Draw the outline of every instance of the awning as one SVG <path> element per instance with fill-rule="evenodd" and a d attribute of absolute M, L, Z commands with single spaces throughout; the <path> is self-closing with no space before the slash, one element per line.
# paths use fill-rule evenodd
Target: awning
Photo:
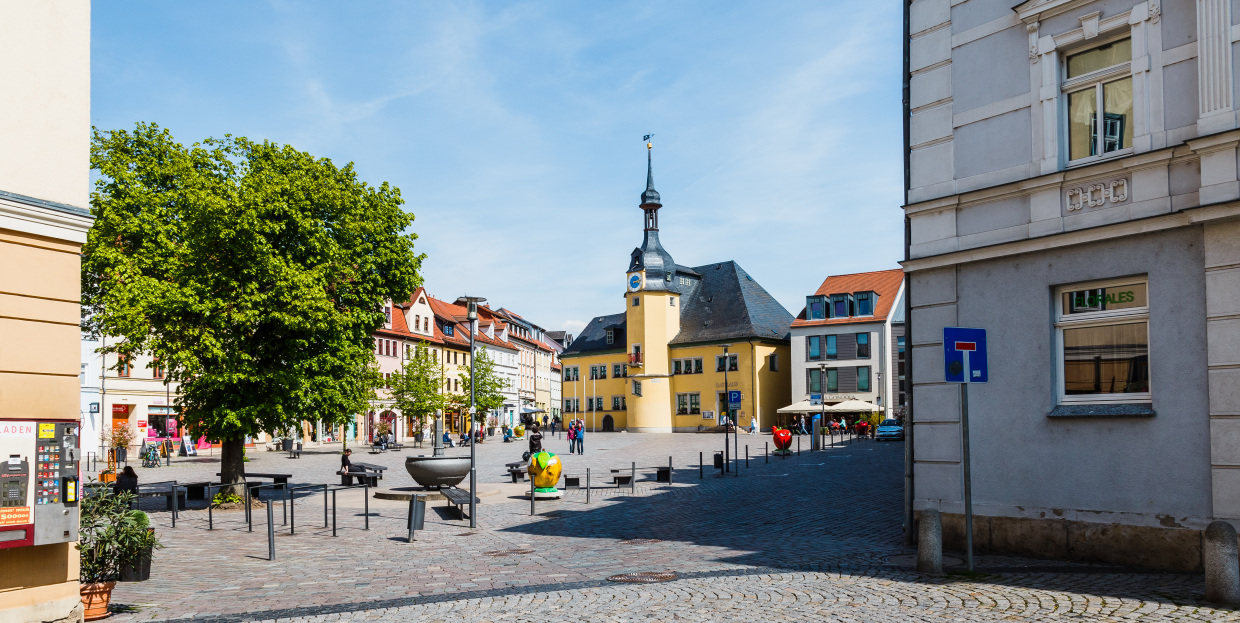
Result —
<path fill-rule="evenodd" d="M 868 402 L 859 400 L 848 400 L 843 402 L 833 405 L 827 407 L 825 411 L 835 413 L 846 412 L 853 413 L 851 412 L 868 413 L 882 411 L 882 408 Z"/>
<path fill-rule="evenodd" d="M 545 410 L 540 408 L 522 407 L 522 414 L 545 413 Z"/>
<path fill-rule="evenodd" d="M 804 400 L 794 404 L 778 409 L 777 413 L 821 413 L 824 409 L 824 405 L 814 405 L 808 400 Z M 825 411 L 831 411 L 831 407 L 825 407 Z"/>

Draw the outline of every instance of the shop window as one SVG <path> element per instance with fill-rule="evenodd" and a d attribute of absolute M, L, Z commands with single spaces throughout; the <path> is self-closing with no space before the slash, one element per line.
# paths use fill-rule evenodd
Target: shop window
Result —
<path fill-rule="evenodd" d="M 1151 402 L 1149 367 L 1149 313 L 1146 280 L 1130 280 L 1077 285 L 1060 288 L 1056 297 L 1057 319 L 1055 327 L 1057 342 L 1058 391 L 1060 403 L 1094 403 Z"/>
<path fill-rule="evenodd" d="M 1131 38 L 1126 38 L 1066 56 L 1063 89 L 1067 98 L 1068 160 L 1074 164 L 1131 149 L 1133 133 L 1133 85 L 1130 68 L 1132 57 Z"/>
<path fill-rule="evenodd" d="M 870 374 L 870 366 L 857 366 L 857 392 L 866 392 L 871 391 Z"/>
<path fill-rule="evenodd" d="M 869 341 L 870 335 L 869 333 L 856 333 L 857 353 L 857 359 L 865 359 L 870 358 L 870 345 Z"/>

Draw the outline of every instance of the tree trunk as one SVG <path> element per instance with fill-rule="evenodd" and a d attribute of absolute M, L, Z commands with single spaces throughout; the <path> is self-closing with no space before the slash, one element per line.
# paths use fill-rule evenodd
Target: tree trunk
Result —
<path fill-rule="evenodd" d="M 222 484 L 236 484 L 244 482 L 245 478 L 244 465 L 244 437 L 223 440 L 221 444 L 221 458 L 220 471 Z M 242 496 L 243 492 L 241 486 L 234 486 L 220 490 Z"/>

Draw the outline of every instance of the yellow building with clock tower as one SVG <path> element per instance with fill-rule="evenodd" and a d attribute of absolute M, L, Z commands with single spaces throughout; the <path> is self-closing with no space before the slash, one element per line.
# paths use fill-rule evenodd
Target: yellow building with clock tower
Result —
<path fill-rule="evenodd" d="M 626 273 L 625 312 L 593 318 L 562 354 L 564 411 L 566 419 L 584 419 L 587 429 L 606 431 L 624 429 L 636 432 L 696 431 L 717 425 L 729 416 L 743 427 L 768 427 L 790 394 L 789 328 L 794 317 L 735 262 L 727 261 L 695 267 L 678 266 L 659 240 L 658 216 L 663 204 L 654 187 L 649 143 L 647 187 L 640 197 L 644 220 L 643 243 L 632 252 Z M 741 392 L 740 408 L 729 413 L 728 390 Z"/>

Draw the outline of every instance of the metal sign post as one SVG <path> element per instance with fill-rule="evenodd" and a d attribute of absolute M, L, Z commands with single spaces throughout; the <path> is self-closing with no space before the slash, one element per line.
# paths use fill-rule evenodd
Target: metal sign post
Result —
<path fill-rule="evenodd" d="M 738 390 L 728 390 L 729 408 L 730 413 L 737 413 L 735 420 L 736 429 L 733 435 L 733 444 L 732 453 L 736 466 L 734 472 L 736 476 L 740 476 L 739 467 L 739 411 L 742 405 L 742 392 Z M 733 422 L 730 416 L 729 423 Z"/>
<path fill-rule="evenodd" d="M 944 348 L 945 380 L 950 383 L 959 383 L 961 392 L 961 422 L 963 485 L 967 570 L 974 571 L 973 546 L 970 449 L 968 419 L 968 387 L 970 383 L 984 383 L 988 381 L 988 372 L 986 350 L 986 333 L 985 329 L 950 327 L 944 327 Z"/>

